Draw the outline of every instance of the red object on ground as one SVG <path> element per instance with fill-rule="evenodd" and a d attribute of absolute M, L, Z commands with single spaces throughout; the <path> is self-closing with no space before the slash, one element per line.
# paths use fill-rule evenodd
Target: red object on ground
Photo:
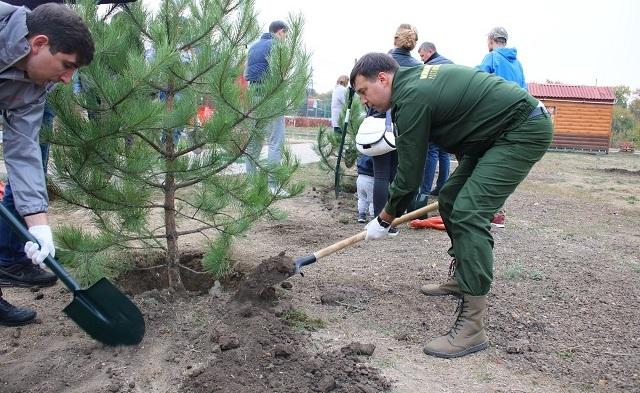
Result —
<path fill-rule="evenodd" d="M 505 228 L 505 222 L 506 216 L 505 212 L 501 211 L 499 211 L 499 212 L 495 214 L 491 222 L 492 225 L 498 228 Z"/>
<path fill-rule="evenodd" d="M 425 219 L 420 219 L 412 220 L 409 224 L 410 228 L 416 229 L 431 228 L 441 230 L 445 230 L 445 226 L 441 217 L 442 216 L 436 216 Z"/>
<path fill-rule="evenodd" d="M 0 180 L 0 200 L 1 202 L 4 196 L 5 186 L 4 182 Z"/>

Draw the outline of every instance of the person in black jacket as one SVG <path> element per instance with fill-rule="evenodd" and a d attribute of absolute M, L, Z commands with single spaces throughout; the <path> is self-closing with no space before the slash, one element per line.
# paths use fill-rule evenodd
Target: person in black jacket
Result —
<path fill-rule="evenodd" d="M 374 212 L 377 216 L 382 210 L 387 201 L 389 185 L 394 179 L 398 162 L 398 158 L 396 150 L 385 154 L 373 157 L 374 169 Z M 411 56 L 411 51 L 415 48 L 418 38 L 418 33 L 415 27 L 409 24 L 401 24 L 398 28 L 394 36 L 394 48 L 388 53 L 401 67 L 412 67 L 422 65 L 420 61 Z M 370 108 L 368 115 L 379 117 L 384 117 L 386 113 L 380 113 Z M 390 126 L 390 112 L 387 117 Z"/>

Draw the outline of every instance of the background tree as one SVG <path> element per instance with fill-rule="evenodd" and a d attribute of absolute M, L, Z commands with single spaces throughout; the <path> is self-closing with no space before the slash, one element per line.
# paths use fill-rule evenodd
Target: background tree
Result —
<path fill-rule="evenodd" d="M 637 94 L 632 95 L 631 89 L 627 86 L 617 86 L 613 88 L 616 99 L 616 103 L 614 107 L 612 123 L 612 140 L 613 146 L 625 141 L 640 142 L 640 101 Z"/>
<path fill-rule="evenodd" d="M 76 7 L 90 27 L 96 44 L 96 55 L 92 64 L 80 72 L 81 92 L 74 94 L 69 86 L 58 88 L 51 96 L 59 119 L 56 131 L 51 136 L 54 173 L 69 210 L 84 210 L 92 220 L 94 229 L 71 224 L 58 230 L 62 261 L 78 268 L 86 281 L 110 274 L 116 260 L 122 260 L 121 254 L 137 249 L 146 254 L 154 250 L 163 253 L 169 273 L 169 285 L 176 290 L 184 289 L 179 273 L 180 237 L 201 234 L 208 245 L 202 264 L 214 273 L 223 274 L 228 270 L 227 253 L 234 237 L 243 234 L 260 216 L 281 216 L 271 205 L 278 198 L 267 191 L 267 176 L 271 176 L 293 195 L 301 191 L 301 186 L 290 181 L 298 163 L 285 151 L 282 165 L 275 166 L 260 160 L 256 175 L 238 174 L 235 168 L 241 162 L 249 141 L 265 138 L 261 131 L 275 116 L 297 108 L 303 98 L 309 77 L 309 57 L 302 48 L 302 18 L 290 17 L 288 38 L 282 42 L 275 40 L 270 59 L 270 68 L 260 88 L 243 91 L 236 81 L 243 71 L 247 45 L 258 37 L 259 31 L 252 2 L 237 0 L 163 0 L 156 15 L 151 13 L 137 1 L 108 22 L 97 14 L 92 1 Z M 213 103 L 215 114 L 197 128 L 194 119 L 198 107 L 204 98 Z M 178 139 L 181 130 L 188 131 L 189 136 Z"/>
<path fill-rule="evenodd" d="M 621 107 L 626 108 L 631 94 L 631 90 L 628 86 L 620 85 L 621 86 L 616 86 L 612 89 L 614 89 L 614 93 L 616 97 L 616 105 Z"/>

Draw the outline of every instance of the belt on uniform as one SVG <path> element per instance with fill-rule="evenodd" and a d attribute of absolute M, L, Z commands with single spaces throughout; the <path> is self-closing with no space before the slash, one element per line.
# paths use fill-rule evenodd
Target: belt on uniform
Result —
<path fill-rule="evenodd" d="M 533 109 L 531 113 L 529 114 L 528 118 L 532 118 L 545 114 L 550 114 L 544 106 L 537 106 L 537 107 Z"/>

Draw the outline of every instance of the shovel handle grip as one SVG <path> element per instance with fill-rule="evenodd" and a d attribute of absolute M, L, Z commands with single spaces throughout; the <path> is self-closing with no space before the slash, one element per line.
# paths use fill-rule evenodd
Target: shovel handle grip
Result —
<path fill-rule="evenodd" d="M 24 240 L 33 242 L 39 244 L 35 237 L 26 229 L 25 225 L 20 222 L 5 206 L 0 203 L 0 216 L 7 221 L 8 221 L 13 230 Z M 44 262 L 60 279 L 70 290 L 74 292 L 80 289 L 79 285 L 74 280 L 51 255 L 48 255 Z"/>
<path fill-rule="evenodd" d="M 313 254 L 316 260 L 332 254 L 349 246 L 357 243 L 365 239 L 366 235 L 366 231 L 362 231 L 362 232 L 342 240 L 316 252 Z M 429 212 L 434 211 L 438 209 L 438 203 L 435 202 L 396 218 L 391 224 L 392 227 L 396 227 L 402 224 L 425 215 Z"/>

